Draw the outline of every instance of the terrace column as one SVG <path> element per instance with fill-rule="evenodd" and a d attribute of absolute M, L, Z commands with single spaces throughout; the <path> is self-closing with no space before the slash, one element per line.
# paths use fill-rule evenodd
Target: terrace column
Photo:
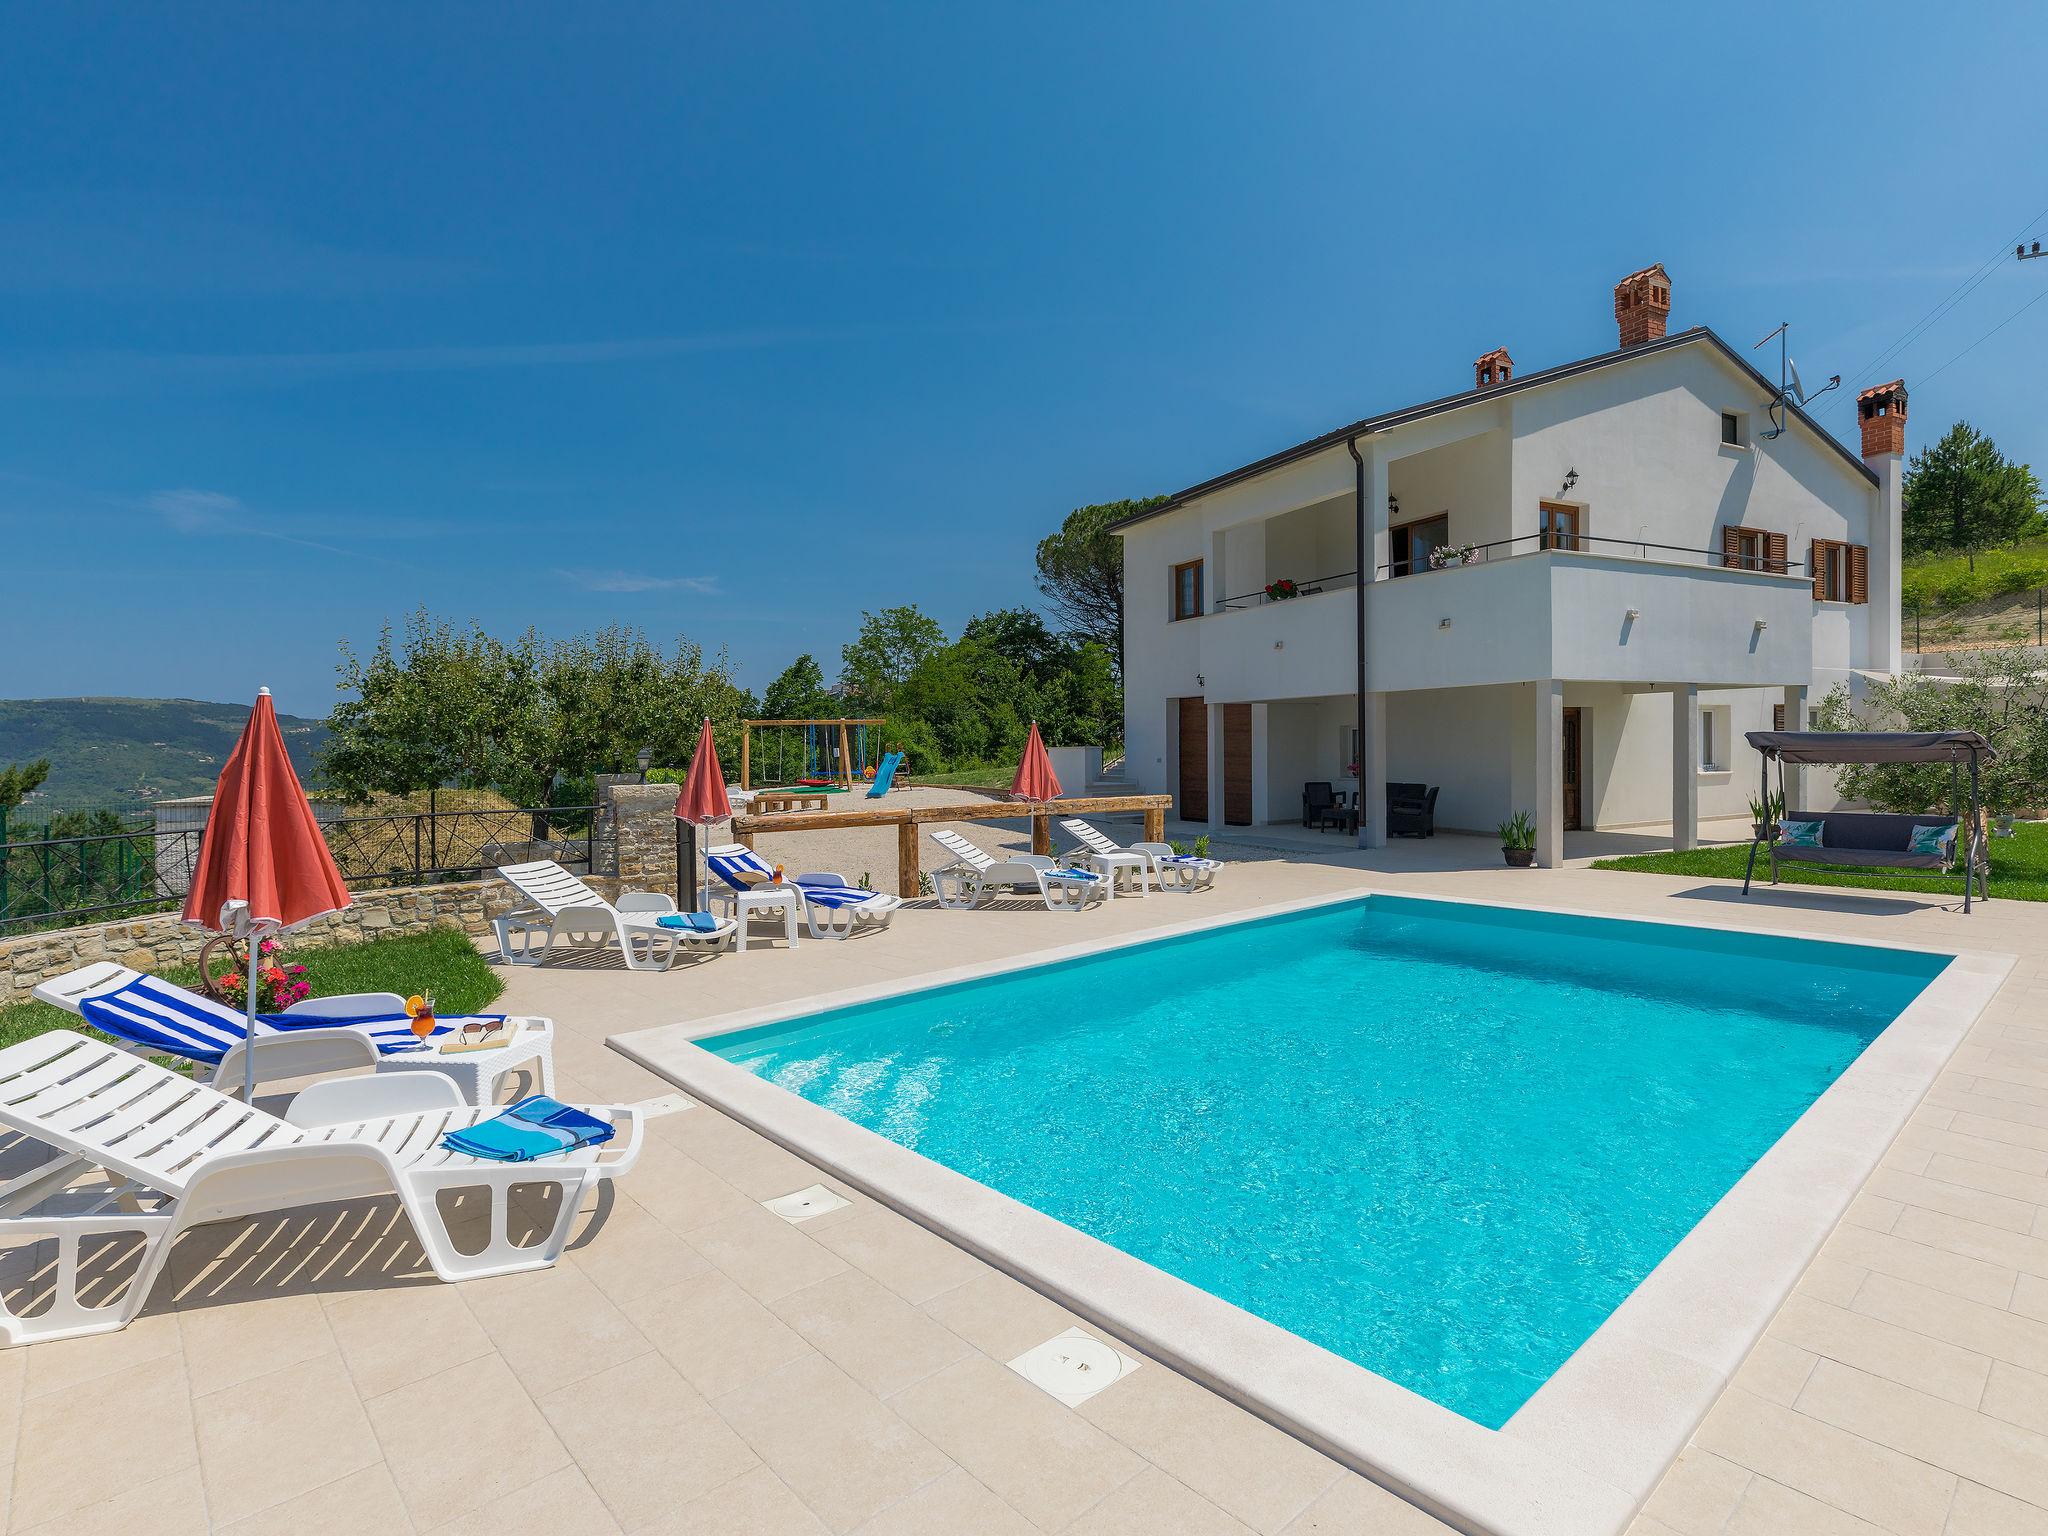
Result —
<path fill-rule="evenodd" d="M 1358 526 L 1358 568 L 1355 592 L 1359 672 L 1355 722 L 1359 738 L 1359 812 L 1356 844 L 1361 848 L 1380 848 L 1386 845 L 1385 808 L 1386 715 L 1384 691 L 1367 689 L 1367 678 L 1376 661 L 1365 653 L 1365 609 L 1371 584 L 1383 579 L 1381 569 L 1387 562 L 1390 549 L 1388 504 L 1390 463 L 1383 443 L 1369 436 L 1357 456 Z"/>
<path fill-rule="evenodd" d="M 1210 703 L 1207 707 L 1208 720 L 1207 739 L 1208 826 L 1219 831 L 1225 826 L 1225 714 L 1223 705 Z"/>
<path fill-rule="evenodd" d="M 1673 687 L 1671 788 L 1673 848 L 1682 851 L 1696 848 L 1698 840 L 1698 769 L 1700 761 L 1700 720 L 1697 684 L 1680 684 Z"/>
<path fill-rule="evenodd" d="M 1254 825 L 1270 822 L 1270 729 L 1269 704 L 1261 702 L 1251 705 L 1252 733 L 1251 787 Z"/>
<path fill-rule="evenodd" d="M 1385 818 L 1386 796 L 1386 693 L 1370 692 L 1363 696 L 1361 715 L 1366 725 L 1361 735 L 1359 771 L 1360 847 L 1383 848 L 1387 845 Z"/>
<path fill-rule="evenodd" d="M 1558 868 L 1563 859 L 1563 792 L 1562 769 L 1563 726 L 1563 682 L 1551 678 L 1533 684 L 1535 708 L 1536 791 L 1534 813 L 1536 828 L 1535 863 L 1542 868 Z"/>
<path fill-rule="evenodd" d="M 1786 731 L 1807 730 L 1807 688 L 1802 685 L 1787 685 L 1783 691 L 1783 711 Z M 1787 765 L 1782 768 L 1788 811 L 1806 808 L 1804 794 L 1804 768 Z"/>

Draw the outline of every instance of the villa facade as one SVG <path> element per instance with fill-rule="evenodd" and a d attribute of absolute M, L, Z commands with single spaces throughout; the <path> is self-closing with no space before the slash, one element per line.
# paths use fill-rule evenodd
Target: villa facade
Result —
<path fill-rule="evenodd" d="M 1709 328 L 1669 333 L 1670 277 L 1654 265 L 1615 286 L 1616 351 L 1519 377 L 1505 348 L 1478 359 L 1471 391 L 1360 421 L 1188 489 L 1124 524 L 1127 780 L 1175 796 L 1180 819 L 1222 826 L 1299 821 L 1305 782 L 1326 781 L 1359 797 L 1362 843 L 1381 844 L 1387 781 L 1438 785 L 1437 827 L 1486 832 L 1519 809 L 1535 816 L 1538 863 L 1556 864 L 1566 830 L 1672 824 L 1678 847 L 1692 846 L 1701 817 L 1743 816 L 1758 779 L 1745 730 L 1800 725 L 1829 689 L 1901 668 L 1899 576 L 1906 390 L 1898 381 L 1858 397 L 1862 457 L 1847 451 Z M 1832 804 L 1825 780 L 1810 794 Z"/>

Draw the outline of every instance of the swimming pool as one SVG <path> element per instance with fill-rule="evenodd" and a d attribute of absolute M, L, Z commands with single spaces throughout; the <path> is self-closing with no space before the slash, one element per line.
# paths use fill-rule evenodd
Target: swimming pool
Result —
<path fill-rule="evenodd" d="M 1949 961 L 1927 953 L 1378 895 L 699 1039 L 711 1053 L 1490 1428 L 1503 1425 Z"/>

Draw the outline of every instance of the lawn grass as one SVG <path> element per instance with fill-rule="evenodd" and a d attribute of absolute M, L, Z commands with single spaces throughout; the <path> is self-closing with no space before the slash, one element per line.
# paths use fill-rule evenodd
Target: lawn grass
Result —
<path fill-rule="evenodd" d="M 286 960 L 305 964 L 315 996 L 381 991 L 403 994 L 432 991 L 438 1010 L 448 1014 L 481 1012 L 503 992 L 503 980 L 460 930 L 439 927 L 423 933 L 390 936 L 332 947 L 292 949 L 288 940 L 283 952 Z M 32 1000 L 0 1005 L 0 1045 L 10 1044 L 58 1027 L 85 1028 L 75 1014 Z M 185 984 L 197 983 L 196 967 L 170 967 L 159 972 L 165 979 Z"/>
<path fill-rule="evenodd" d="M 2017 823 L 2013 838 L 1991 838 L 1989 889 L 1991 897 L 2048 902 L 2048 822 Z M 1780 866 L 1780 885 L 1787 884 L 1883 889 L 1957 897 L 1961 890 L 1960 876 L 1844 869 L 1803 864 L 1785 864 Z M 1596 869 L 1741 880 L 1748 855 L 1747 844 L 1595 860 Z M 1758 850 L 1757 880 L 1768 883 L 1769 868 L 1765 852 Z"/>

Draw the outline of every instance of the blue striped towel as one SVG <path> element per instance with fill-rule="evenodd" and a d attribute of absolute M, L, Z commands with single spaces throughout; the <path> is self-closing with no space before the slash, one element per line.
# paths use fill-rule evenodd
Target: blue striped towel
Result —
<path fill-rule="evenodd" d="M 882 899 L 881 893 L 837 883 L 797 880 L 796 884 L 807 900 L 827 909 L 835 909 L 867 905 Z"/>
<path fill-rule="evenodd" d="M 616 1134 L 612 1124 L 541 1094 L 519 1101 L 491 1119 L 443 1135 L 441 1143 L 451 1151 L 494 1161 L 525 1162 L 604 1143 Z"/>
<path fill-rule="evenodd" d="M 229 1049 L 246 1039 L 247 1023 L 242 1012 L 154 976 L 142 975 L 122 987 L 79 999 L 79 1013 L 86 1023 L 105 1034 L 146 1049 L 218 1066 Z M 358 1029 L 369 1035 L 382 1054 L 416 1048 L 410 1020 L 402 1014 L 341 1018 L 282 1013 L 257 1015 L 258 1039 L 308 1029 Z M 433 1037 L 441 1037 L 469 1022 L 504 1020 L 504 1015 L 437 1016 Z"/>

